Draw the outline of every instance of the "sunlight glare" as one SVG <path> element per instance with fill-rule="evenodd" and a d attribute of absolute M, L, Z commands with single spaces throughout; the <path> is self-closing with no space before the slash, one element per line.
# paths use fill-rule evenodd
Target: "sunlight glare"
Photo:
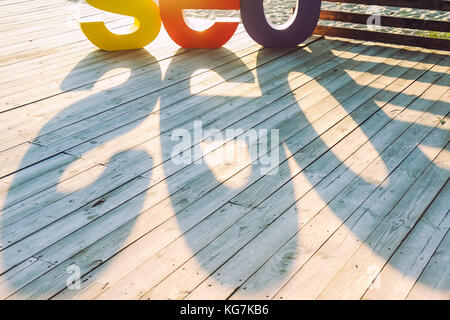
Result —
<path fill-rule="evenodd" d="M 245 141 L 233 140 L 225 144 L 224 145 L 225 140 L 215 140 L 213 141 L 206 141 L 202 142 L 201 147 L 204 157 L 206 163 L 217 180 L 229 187 L 236 189 L 241 187 L 246 184 L 251 173 L 251 159 L 248 146 Z M 244 178 L 240 180 L 225 180 L 232 172 L 239 172 Z"/>
<path fill-rule="evenodd" d="M 355 122 L 351 116 L 347 116 L 346 118 L 329 130 L 345 131 L 352 131 L 351 134 L 359 137 L 367 141 L 364 147 L 369 154 L 374 154 L 379 155 L 377 150 L 366 136 L 363 130 L 359 126 L 359 124 Z M 339 147 L 333 147 L 335 143 L 334 135 L 329 132 L 333 131 L 328 131 L 320 135 L 324 144 L 326 144 L 329 149 L 341 162 L 344 162 L 348 156 L 344 147 L 341 152 Z M 320 126 L 322 125 L 320 121 L 312 121 L 316 118 L 315 113 L 317 112 L 317 108 L 303 108 L 301 102 L 299 106 L 305 116 L 309 121 L 314 129 L 319 133 L 321 129 Z M 329 96 L 330 104 L 337 106 L 333 110 L 337 109 L 339 114 L 346 114 L 347 112 L 343 106 L 332 96 Z M 364 171 L 363 173 L 353 172 L 368 182 L 373 183 L 378 180 L 370 175 L 369 175 Z M 378 169 L 376 176 L 383 176 L 387 175 L 387 169 L 383 163 L 381 163 Z M 315 86 L 321 87 L 320 83 L 316 80 L 312 79 L 311 81 L 315 82 Z M 353 72 L 349 72 L 349 76 L 356 78 Z M 359 72 L 355 73 L 359 75 Z M 353 171 L 351 167 L 349 169 Z M 327 99 L 327 104 L 329 103 Z"/>

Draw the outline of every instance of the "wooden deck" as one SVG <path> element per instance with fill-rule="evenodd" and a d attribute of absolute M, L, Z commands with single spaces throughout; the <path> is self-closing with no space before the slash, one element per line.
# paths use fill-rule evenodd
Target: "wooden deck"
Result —
<path fill-rule="evenodd" d="M 226 47 L 216 50 L 184 50 L 176 46 L 164 32 L 144 50 L 109 53 L 96 50 L 80 32 L 64 0 L 0 0 L 0 208 L 0 299 L 419 299 L 450 299 L 450 152 L 449 148 L 450 60 L 448 53 L 352 40 L 314 37 L 297 49 L 264 49 L 251 40 L 241 27 Z M 215 152 L 233 144 L 225 140 L 194 141 L 203 151 L 204 163 L 177 164 L 171 159 L 176 143 L 171 137 L 174 130 L 183 128 L 193 132 L 194 121 L 202 121 L 203 129 L 279 130 L 279 140 L 270 134 L 271 147 L 279 147 L 279 167 L 274 175 L 261 175 L 259 158 L 233 162 L 236 153 L 245 153 L 247 145 L 228 150 L 226 162 L 211 162 Z M 130 19 L 104 14 L 110 26 L 120 29 L 128 25 Z M 98 13 L 95 9 L 83 8 L 79 15 L 88 16 Z M 70 285 L 80 270 L 81 287 Z"/>

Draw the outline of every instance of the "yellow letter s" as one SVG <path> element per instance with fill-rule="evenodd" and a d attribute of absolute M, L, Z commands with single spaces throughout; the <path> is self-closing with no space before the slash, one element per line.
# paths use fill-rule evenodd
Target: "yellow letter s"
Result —
<path fill-rule="evenodd" d="M 86 22 L 80 23 L 81 29 L 88 39 L 95 45 L 101 49 L 109 51 L 136 49 L 142 48 L 153 41 L 159 33 L 161 26 L 161 20 L 158 5 L 152 0 L 131 0 L 127 1 L 119 0 L 86 0 L 86 2 L 92 6 L 105 11 L 135 17 L 135 22 L 130 31 L 132 33 L 121 35 L 112 33 L 108 30 L 103 22 Z"/>

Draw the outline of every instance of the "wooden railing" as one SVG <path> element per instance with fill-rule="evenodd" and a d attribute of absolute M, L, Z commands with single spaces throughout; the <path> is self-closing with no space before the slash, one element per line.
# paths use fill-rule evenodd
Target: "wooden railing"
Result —
<path fill-rule="evenodd" d="M 410 46 L 415 46 L 433 49 L 446 50 L 450 50 L 450 38 L 429 37 L 430 32 L 439 32 L 450 33 L 450 21 L 447 19 L 442 21 L 407 18 L 388 16 L 381 15 L 378 20 L 381 27 L 393 27 L 405 29 L 412 29 L 426 31 L 419 35 L 410 35 L 378 31 L 355 29 L 357 28 L 318 25 L 314 32 L 316 34 L 355 39 L 360 40 L 366 40 Z M 446 11 L 450 12 L 450 1 L 440 0 L 323 0 L 330 2 L 335 2 L 355 4 L 372 5 L 406 8 Z M 366 24 L 372 15 L 369 14 L 322 10 L 321 12 L 320 19 L 358 24 Z"/>

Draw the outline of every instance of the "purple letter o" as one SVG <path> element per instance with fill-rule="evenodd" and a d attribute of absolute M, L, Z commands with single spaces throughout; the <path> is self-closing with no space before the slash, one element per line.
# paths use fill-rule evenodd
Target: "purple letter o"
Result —
<path fill-rule="evenodd" d="M 294 47 L 303 42 L 312 34 L 318 22 L 321 6 L 321 0 L 298 0 L 298 4 L 294 16 L 285 25 L 277 26 L 271 24 L 266 18 L 264 11 L 263 0 L 241 0 L 241 15 L 242 21 L 247 32 L 256 42 L 265 47 L 287 48 Z"/>

